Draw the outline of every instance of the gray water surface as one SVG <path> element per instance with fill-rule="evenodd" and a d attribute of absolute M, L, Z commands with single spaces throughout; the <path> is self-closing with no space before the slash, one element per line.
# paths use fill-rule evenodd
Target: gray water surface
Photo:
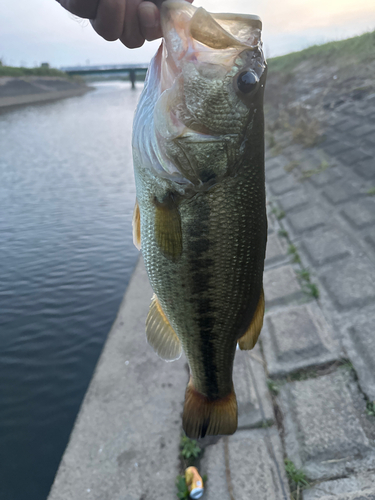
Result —
<path fill-rule="evenodd" d="M 47 496 L 82 400 L 104 342 L 113 322 L 138 255 L 132 244 L 131 220 L 135 197 L 131 155 L 131 137 L 132 119 L 140 90 L 131 91 L 127 82 L 113 82 L 98 85 L 94 91 L 83 96 L 43 105 L 26 107 L 0 115 L 0 500 L 45 500 Z"/>

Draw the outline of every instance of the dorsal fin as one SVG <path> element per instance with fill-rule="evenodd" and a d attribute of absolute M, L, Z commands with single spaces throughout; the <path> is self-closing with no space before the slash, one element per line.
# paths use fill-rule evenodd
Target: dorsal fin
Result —
<path fill-rule="evenodd" d="M 150 307 L 146 322 L 146 334 L 148 343 L 152 346 L 156 353 L 163 359 L 167 361 L 173 361 L 180 358 L 182 351 L 180 342 L 177 336 L 160 305 L 156 295 L 154 295 Z"/>

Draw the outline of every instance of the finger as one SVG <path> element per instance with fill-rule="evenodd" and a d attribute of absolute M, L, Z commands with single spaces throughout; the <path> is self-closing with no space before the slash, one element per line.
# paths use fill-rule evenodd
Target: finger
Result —
<path fill-rule="evenodd" d="M 70 12 L 75 15 L 79 17 L 90 19 L 94 19 L 96 17 L 97 9 L 100 0 L 58 0 L 62 7 L 63 7 Z"/>
<path fill-rule="evenodd" d="M 126 3 L 124 0 L 100 0 L 95 18 L 90 21 L 95 31 L 101 36 L 108 41 L 114 41 L 121 37 L 124 26 Z"/>
<path fill-rule="evenodd" d="M 149 41 L 162 37 L 162 33 L 160 23 L 160 14 L 158 9 L 155 4 L 148 1 L 144 1 L 139 4 L 138 10 L 138 17 L 142 36 Z"/>
<path fill-rule="evenodd" d="M 121 42 L 129 48 L 137 48 L 142 46 L 146 38 L 142 35 L 138 18 L 138 7 L 142 0 L 134 0 L 130 2 L 128 1 L 126 5 L 124 28 L 123 32 L 120 38 Z"/>

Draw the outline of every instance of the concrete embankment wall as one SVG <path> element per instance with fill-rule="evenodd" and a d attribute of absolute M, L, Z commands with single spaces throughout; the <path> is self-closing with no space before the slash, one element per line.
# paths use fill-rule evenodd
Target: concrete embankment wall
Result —
<path fill-rule="evenodd" d="M 9 109 L 16 106 L 31 104 L 71 97 L 83 94 L 90 90 L 90 87 L 83 83 L 70 80 L 64 78 L 52 77 L 36 77 L 0 77 L 0 110 Z"/>

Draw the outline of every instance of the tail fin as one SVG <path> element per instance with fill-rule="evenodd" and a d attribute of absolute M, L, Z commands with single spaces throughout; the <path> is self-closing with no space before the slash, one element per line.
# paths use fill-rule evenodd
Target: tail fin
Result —
<path fill-rule="evenodd" d="M 186 390 L 184 410 L 183 411 L 183 428 L 187 436 L 191 438 L 199 438 L 208 435 L 224 435 L 233 434 L 237 428 L 237 402 L 234 390 L 222 399 L 211 400 L 197 391 L 190 380 Z"/>

